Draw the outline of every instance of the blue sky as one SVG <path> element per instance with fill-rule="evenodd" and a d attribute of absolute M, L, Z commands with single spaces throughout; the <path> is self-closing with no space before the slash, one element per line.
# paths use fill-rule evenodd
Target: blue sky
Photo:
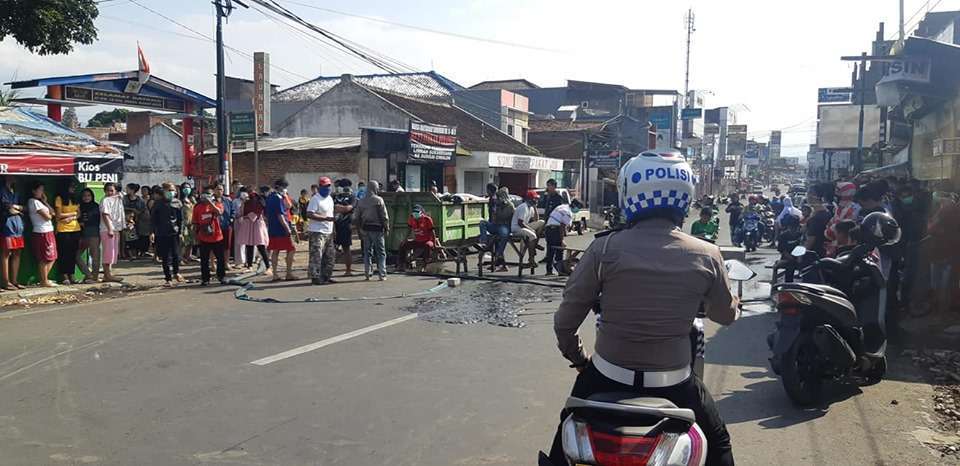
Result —
<path fill-rule="evenodd" d="M 524 77 L 542 86 L 562 85 L 567 78 L 624 84 L 631 87 L 683 89 L 684 13 L 692 4 L 698 21 L 694 37 L 691 88 L 710 90 L 707 106 L 729 105 L 739 109 L 741 121 L 750 125 L 750 136 L 764 141 L 770 130 L 784 128 L 784 155 L 803 155 L 814 136 L 817 88 L 848 85 L 852 66 L 838 59 L 867 49 L 879 22 L 886 21 L 889 36 L 896 28 L 898 0 L 746 0 L 674 2 L 643 0 L 594 0 L 590 2 L 559 0 L 414 0 L 402 2 L 378 0 L 277 0 L 304 18 L 351 40 L 422 70 L 433 69 L 465 86 L 482 80 Z M 32 55 L 9 39 L 0 43 L 0 81 L 38 77 L 135 69 L 136 43 L 139 39 L 156 75 L 209 95 L 214 95 L 214 44 L 128 0 L 111 0 L 101 5 L 100 40 L 65 57 L 41 57 Z M 376 72 L 375 68 L 293 31 L 252 10 L 238 9 L 225 27 L 225 43 L 240 50 L 271 52 L 273 83 L 286 87 L 319 75 Z M 214 35 L 213 7 L 208 0 L 133 0 L 209 37 Z M 474 41 L 408 29 L 308 8 L 303 3 L 386 20 L 553 50 L 546 51 Z M 252 77 L 252 62 L 233 52 L 227 54 L 228 75 Z M 907 16 L 937 0 L 907 0 Z M 940 0 L 937 11 L 960 9 L 960 0 Z M 87 110 L 80 112 L 82 122 L 91 112 Z"/>

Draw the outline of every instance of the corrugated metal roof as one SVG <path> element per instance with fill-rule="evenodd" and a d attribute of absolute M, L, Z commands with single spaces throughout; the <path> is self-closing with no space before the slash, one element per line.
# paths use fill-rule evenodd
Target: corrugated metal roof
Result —
<path fill-rule="evenodd" d="M 361 144 L 361 138 L 358 136 L 354 137 L 301 137 L 279 138 L 263 138 L 258 141 L 258 148 L 260 152 L 295 151 L 319 150 L 333 150 L 353 148 L 359 148 Z M 245 153 L 253 153 L 253 142 L 248 142 L 245 149 L 233 149 L 232 154 Z M 205 150 L 205 154 L 216 154 L 216 148 Z"/>
<path fill-rule="evenodd" d="M 0 146 L 10 149 L 33 149 L 79 153 L 114 155 L 120 155 L 118 150 L 86 134 L 69 128 L 45 116 L 22 107 L 0 107 Z"/>

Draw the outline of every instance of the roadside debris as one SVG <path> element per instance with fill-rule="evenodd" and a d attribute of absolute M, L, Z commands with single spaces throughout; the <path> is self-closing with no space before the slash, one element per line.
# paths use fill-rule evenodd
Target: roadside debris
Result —
<path fill-rule="evenodd" d="M 945 455 L 960 456 L 960 352 L 947 350 L 904 350 L 902 355 L 911 358 L 914 365 L 925 369 L 931 374 L 934 390 L 933 403 L 940 429 L 947 435 L 937 436 L 941 440 L 928 444 Z"/>
<path fill-rule="evenodd" d="M 419 300 L 404 309 L 410 312 L 418 312 L 421 319 L 429 321 L 456 324 L 468 324 L 484 322 L 496 326 L 520 328 L 526 325 L 520 317 L 526 304 L 560 299 L 560 290 L 541 286 L 495 282 L 486 282 L 470 288 L 457 288 L 453 292 L 434 297 Z"/>

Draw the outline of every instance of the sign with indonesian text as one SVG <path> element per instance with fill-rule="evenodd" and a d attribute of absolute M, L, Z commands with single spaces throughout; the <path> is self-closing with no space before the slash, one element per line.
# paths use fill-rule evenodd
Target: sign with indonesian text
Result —
<path fill-rule="evenodd" d="M 257 134 L 269 134 L 271 126 L 271 92 L 269 64 L 269 54 L 264 52 L 254 52 L 254 92 L 253 105 L 256 118 L 256 130 Z"/>
<path fill-rule="evenodd" d="M 447 162 L 452 160 L 457 146 L 457 127 L 421 123 L 411 121 L 409 133 L 409 158 L 428 161 L 438 161 Z"/>
<path fill-rule="evenodd" d="M 79 182 L 83 183 L 96 182 L 119 182 L 123 164 L 122 158 L 104 158 L 42 155 L 26 153 L 22 154 L 6 155 L 0 156 L 0 175 L 69 176 L 76 176 Z"/>
<path fill-rule="evenodd" d="M 563 171 L 563 160 L 543 157 L 529 156 L 500 153 L 490 153 L 488 163 L 490 168 L 507 168 L 527 171 L 536 170 Z"/>
<path fill-rule="evenodd" d="M 181 112 L 185 110 L 185 101 L 178 99 L 174 99 L 138 94 L 71 86 L 64 86 L 64 100 L 79 101 L 106 104 L 138 107 Z"/>

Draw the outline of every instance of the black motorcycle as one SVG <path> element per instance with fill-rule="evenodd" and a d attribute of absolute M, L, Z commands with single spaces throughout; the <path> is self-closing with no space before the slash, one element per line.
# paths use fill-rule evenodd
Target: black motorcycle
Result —
<path fill-rule="evenodd" d="M 605 220 L 607 229 L 612 230 L 618 230 L 623 228 L 625 224 L 621 210 L 618 206 L 610 205 L 602 209 L 602 214 Z"/>
<path fill-rule="evenodd" d="M 820 258 L 798 272 L 802 281 L 777 284 L 773 288 L 779 319 L 775 332 L 768 337 L 768 344 L 773 353 L 770 361 L 773 371 L 780 376 L 785 390 L 793 402 L 801 406 L 813 404 L 821 400 L 824 381 L 852 380 L 862 385 L 878 384 L 886 372 L 885 282 L 880 265 L 871 255 L 877 244 L 862 244 L 838 258 Z M 805 248 L 799 245 L 793 252 L 794 257 L 809 257 Z"/>

